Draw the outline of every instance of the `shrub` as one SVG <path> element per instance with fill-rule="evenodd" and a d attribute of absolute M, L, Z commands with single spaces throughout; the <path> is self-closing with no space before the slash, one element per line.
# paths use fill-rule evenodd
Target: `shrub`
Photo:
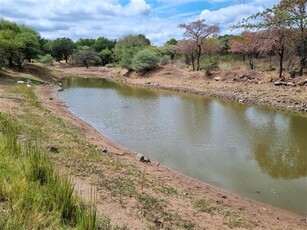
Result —
<path fill-rule="evenodd" d="M 133 69 L 137 71 L 148 71 L 154 69 L 157 65 L 159 61 L 158 55 L 153 50 L 147 49 L 143 49 L 137 53 L 133 59 L 132 64 L 133 62 Z"/>
<path fill-rule="evenodd" d="M 170 63 L 171 58 L 169 56 L 165 55 L 161 57 L 160 62 L 161 65 L 166 65 Z"/>
<path fill-rule="evenodd" d="M 36 60 L 40 63 L 47 65 L 52 65 L 53 63 L 53 57 L 49 54 L 44 55 L 46 56 L 42 56 L 40 55 L 38 56 L 38 60 Z"/>
<path fill-rule="evenodd" d="M 106 64 L 105 67 L 110 68 L 116 67 L 116 65 L 112 63 L 108 63 L 110 64 Z"/>
<path fill-rule="evenodd" d="M 212 57 L 208 57 L 203 59 L 202 60 L 201 65 L 201 69 L 206 71 L 206 74 L 210 75 L 212 70 L 213 70 L 218 67 L 218 62 L 216 58 Z"/>

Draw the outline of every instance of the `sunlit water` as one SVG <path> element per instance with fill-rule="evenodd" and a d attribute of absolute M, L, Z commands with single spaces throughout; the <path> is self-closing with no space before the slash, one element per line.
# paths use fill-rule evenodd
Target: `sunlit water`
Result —
<path fill-rule="evenodd" d="M 251 106 L 217 100 L 201 96 L 146 89 L 122 85 L 102 79 L 71 78 L 62 82 L 64 90 L 59 96 L 66 102 L 71 111 L 93 126 L 102 133 L 118 143 L 143 154 L 173 169 L 195 178 L 238 194 L 303 214 L 307 213 L 307 117 Z"/>

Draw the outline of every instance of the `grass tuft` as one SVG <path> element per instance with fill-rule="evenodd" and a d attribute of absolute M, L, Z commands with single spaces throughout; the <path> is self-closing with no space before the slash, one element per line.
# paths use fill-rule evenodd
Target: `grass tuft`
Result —
<path fill-rule="evenodd" d="M 46 155 L 41 150 L 38 144 L 21 146 L 17 138 L 17 129 L 16 122 L 0 113 L 0 159 L 0 229 L 6 230 L 13 229 L 68 229 L 72 228 L 79 229 L 102 229 L 102 226 L 97 215 L 96 209 L 94 205 L 89 206 L 80 201 L 74 191 L 74 187 L 70 179 L 66 177 L 59 177 L 55 172 Z"/>

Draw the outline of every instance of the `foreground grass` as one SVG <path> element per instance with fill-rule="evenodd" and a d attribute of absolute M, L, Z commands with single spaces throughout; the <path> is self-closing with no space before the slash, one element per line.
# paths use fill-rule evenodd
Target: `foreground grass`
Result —
<path fill-rule="evenodd" d="M 0 146 L 0 229 L 98 229 L 104 225 L 98 221 L 96 210 L 94 206 L 83 203 L 74 193 L 74 187 L 68 177 L 59 177 L 56 173 L 37 143 L 24 145 L 20 144 L 17 138 L 17 132 L 16 121 L 12 120 L 3 114 L 0 114 L 0 125 L 1 129 Z"/>

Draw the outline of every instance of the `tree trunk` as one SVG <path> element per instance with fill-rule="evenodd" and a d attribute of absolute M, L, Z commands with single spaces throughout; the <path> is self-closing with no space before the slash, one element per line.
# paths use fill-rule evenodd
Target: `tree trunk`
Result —
<path fill-rule="evenodd" d="M 198 50 L 196 60 L 197 58 L 197 71 L 201 70 L 200 69 L 200 64 L 201 50 L 201 45 L 197 44 Z"/>
<path fill-rule="evenodd" d="M 300 63 L 299 76 L 303 76 L 304 69 L 306 65 L 306 57 L 303 57 L 300 61 Z"/>
<path fill-rule="evenodd" d="M 254 68 L 254 63 L 252 55 L 251 57 L 250 55 L 248 59 L 249 61 L 249 65 L 251 70 L 255 69 Z"/>
<path fill-rule="evenodd" d="M 279 67 L 280 65 L 279 70 L 279 78 L 282 79 L 283 77 L 282 72 L 283 74 L 283 65 L 284 51 L 284 47 L 281 47 L 283 48 L 279 51 L 278 55 L 279 53 Z"/>

